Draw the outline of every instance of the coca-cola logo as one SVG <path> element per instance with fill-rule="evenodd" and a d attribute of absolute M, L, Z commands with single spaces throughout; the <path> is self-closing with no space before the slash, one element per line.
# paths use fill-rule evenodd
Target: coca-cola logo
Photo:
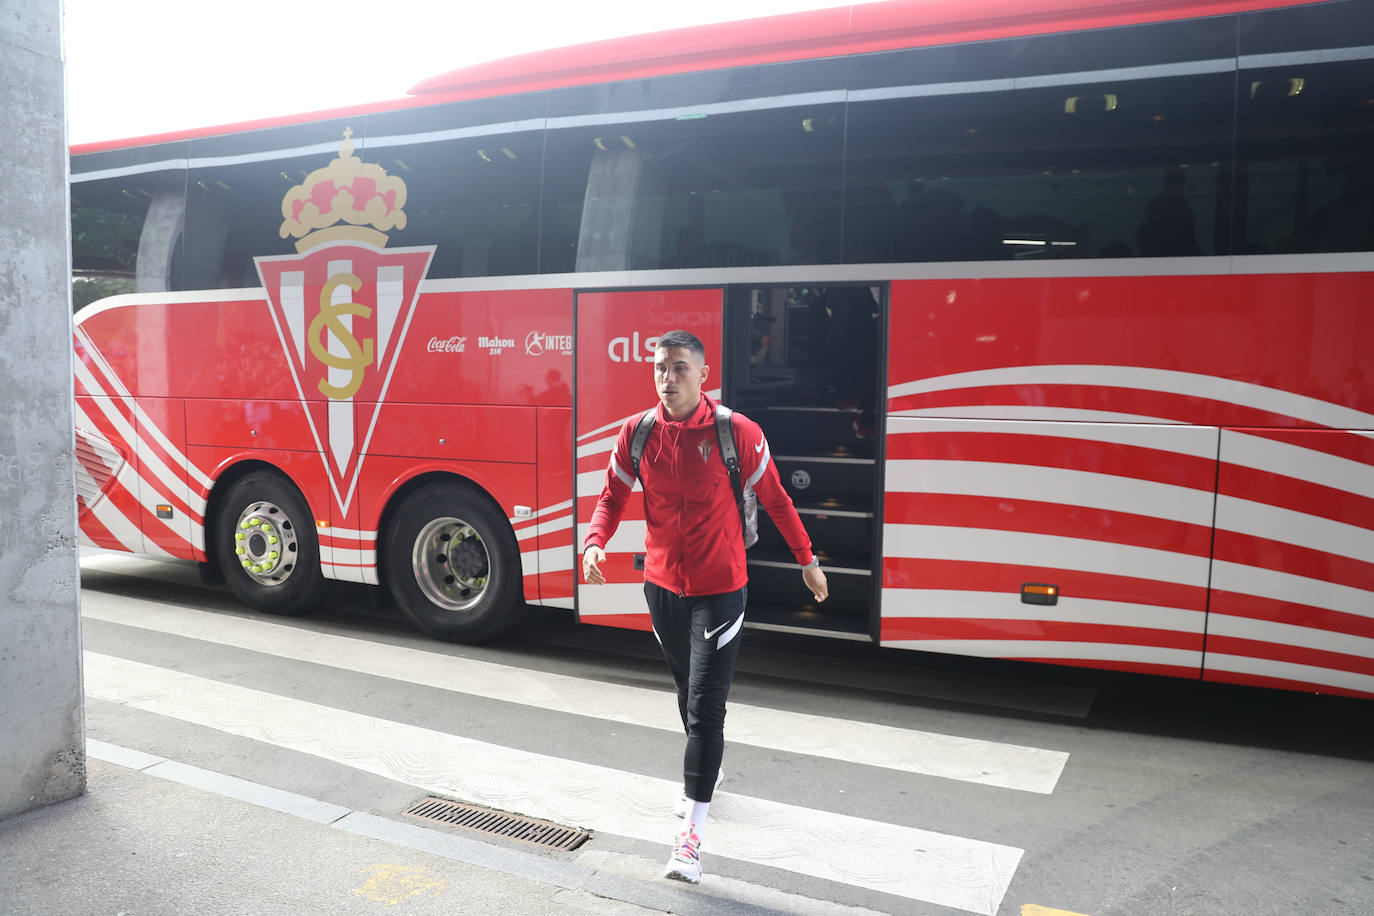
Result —
<path fill-rule="evenodd" d="M 431 353 L 463 353 L 465 348 L 467 337 L 463 336 L 453 336 L 446 338 L 440 338 L 436 336 L 429 339 L 427 347 L 427 351 Z"/>

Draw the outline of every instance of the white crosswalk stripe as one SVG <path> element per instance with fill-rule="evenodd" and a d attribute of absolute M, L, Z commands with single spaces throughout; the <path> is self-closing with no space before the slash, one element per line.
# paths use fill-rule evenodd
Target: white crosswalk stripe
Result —
<path fill-rule="evenodd" d="M 149 603 L 134 607 L 93 592 L 83 603 L 86 617 L 344 669 L 513 703 L 676 732 L 681 727 L 672 693 L 550 673 L 303 630 L 295 627 Z M 732 703 L 729 708 L 727 741 L 915 773 L 1044 794 L 1052 792 L 1069 756 L 1062 752 Z"/>
<path fill-rule="evenodd" d="M 665 842 L 678 823 L 670 811 L 678 784 L 624 770 L 492 743 L 89 651 L 84 674 L 88 696 L 327 760 L 437 794 L 659 844 Z M 714 800 L 706 853 L 973 913 L 996 914 L 1024 853 L 1021 848 L 722 791 Z M 82 611 L 88 619 L 430 688 L 567 714 L 680 733 L 673 692 L 557 674 L 309 630 L 295 626 L 86 591 Z M 726 742 L 1044 795 L 1054 791 L 1069 756 L 1062 752 L 755 706 L 731 703 Z"/>
<path fill-rule="evenodd" d="M 675 824 L 670 808 L 677 784 L 611 768 L 509 748 L 87 651 L 84 655 L 86 695 L 322 758 L 431 791 L 499 808 L 624 836 L 661 843 Z M 991 916 L 998 908 L 1022 855 L 1022 849 L 833 813 L 819 817 L 814 810 L 725 792 L 712 806 L 710 853 Z"/>

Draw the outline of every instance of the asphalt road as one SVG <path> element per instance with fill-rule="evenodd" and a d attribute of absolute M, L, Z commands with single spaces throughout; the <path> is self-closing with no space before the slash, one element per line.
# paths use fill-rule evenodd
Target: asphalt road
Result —
<path fill-rule="evenodd" d="M 727 723 L 726 773 L 704 838 L 702 887 L 657 889 L 676 822 L 669 813 L 680 772 L 681 736 L 668 676 L 651 635 L 575 625 L 567 612 L 536 611 L 514 636 L 484 647 L 440 644 L 410 629 L 371 589 L 340 586 L 308 617 L 276 618 L 245 611 L 225 590 L 203 586 L 191 567 L 99 554 L 82 558 L 88 738 L 398 823 L 419 824 L 402 812 L 414 800 L 431 793 L 591 829 L 591 838 L 574 852 L 554 852 L 439 825 L 428 829 L 600 874 L 605 911 L 975 913 L 1011 916 L 1374 914 L 1374 703 L 1072 669 L 923 655 L 747 630 Z M 460 897 L 435 893 L 384 906 L 386 912 L 465 912 Z"/>

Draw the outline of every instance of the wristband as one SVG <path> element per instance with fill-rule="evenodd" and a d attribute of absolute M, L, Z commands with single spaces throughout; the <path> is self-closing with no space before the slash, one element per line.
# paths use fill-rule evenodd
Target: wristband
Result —
<path fill-rule="evenodd" d="M 803 571 L 813 569 L 818 569 L 821 564 L 818 556 L 813 553 L 811 561 L 801 566 Z"/>

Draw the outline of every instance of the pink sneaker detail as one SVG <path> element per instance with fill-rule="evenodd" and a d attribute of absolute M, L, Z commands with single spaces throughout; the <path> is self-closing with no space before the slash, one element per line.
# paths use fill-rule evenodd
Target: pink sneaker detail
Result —
<path fill-rule="evenodd" d="M 664 877 L 689 883 L 696 884 L 701 880 L 700 846 L 701 841 L 695 830 L 695 824 L 690 824 L 678 835 L 669 861 L 664 873 Z"/>

